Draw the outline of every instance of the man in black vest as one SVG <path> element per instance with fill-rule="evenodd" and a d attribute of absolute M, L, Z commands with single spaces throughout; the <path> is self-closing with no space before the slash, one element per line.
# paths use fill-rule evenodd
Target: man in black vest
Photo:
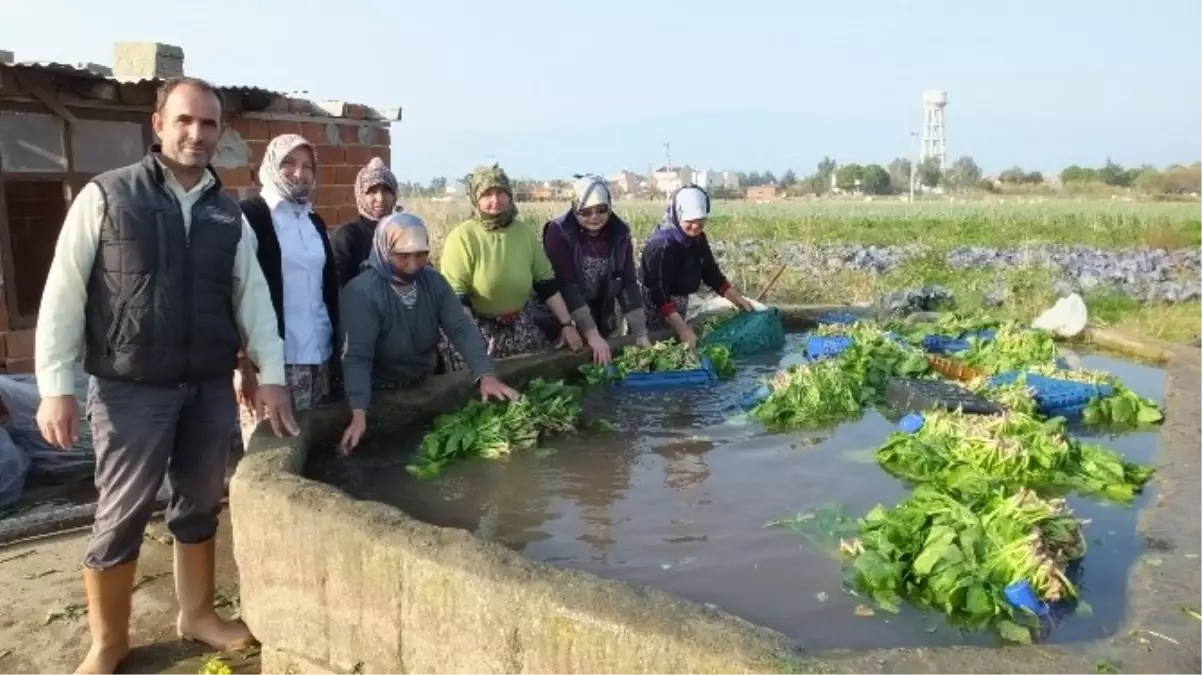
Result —
<path fill-rule="evenodd" d="M 35 342 L 36 370 L 42 401 L 36 419 L 47 441 L 68 450 L 77 438 L 78 407 L 73 392 L 73 364 L 82 346 L 89 383 L 87 412 L 93 430 L 98 501 L 84 572 L 92 645 L 77 672 L 112 673 L 128 652 L 131 596 L 141 541 L 165 475 L 169 492 L 166 522 L 174 537 L 176 594 L 180 604 L 177 633 L 220 650 L 236 649 L 254 642 L 245 624 L 223 621 L 214 610 L 214 538 L 237 415 L 232 379 L 242 344 L 261 372 L 257 402 L 278 436 L 297 433 L 283 374 L 283 350 L 268 290 L 244 230 L 239 205 L 225 193 L 210 163 L 223 130 L 221 95 L 209 83 L 181 77 L 163 84 L 151 122 L 159 142 L 141 162 L 96 176 L 77 195 L 63 224 L 41 302 Z"/>

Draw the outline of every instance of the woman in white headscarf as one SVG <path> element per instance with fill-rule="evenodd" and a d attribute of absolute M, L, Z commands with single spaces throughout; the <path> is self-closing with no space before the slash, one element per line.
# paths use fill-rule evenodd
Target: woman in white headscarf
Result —
<path fill-rule="evenodd" d="M 613 334 L 618 324 L 618 306 L 625 315 L 628 331 L 640 346 L 649 346 L 644 309 L 634 261 L 630 228 L 613 211 L 611 193 L 604 179 L 595 175 L 577 176 L 571 208 L 565 213 L 544 225 L 542 236 L 543 246 L 554 270 L 562 296 L 578 330 L 593 350 L 596 362 L 608 362 L 610 353 L 606 338 Z M 544 303 L 536 305 L 535 319 L 551 340 L 558 340 L 560 331 L 558 322 Z"/>
<path fill-rule="evenodd" d="M 336 392 L 341 379 L 338 359 L 334 359 L 337 330 L 339 288 L 335 262 L 324 221 L 313 209 L 310 199 L 316 186 L 317 157 L 312 144 L 299 135 L 287 134 L 276 137 L 269 143 L 259 170 L 260 195 L 241 201 L 243 215 L 254 235 L 258 260 L 268 285 L 285 349 L 286 374 L 296 412 L 309 409 L 329 398 L 332 386 Z M 240 365 L 237 387 L 239 393 L 244 442 L 262 418 L 252 406 L 257 379 L 253 366 L 244 358 Z"/>
<path fill-rule="evenodd" d="M 685 185 L 671 195 L 662 221 L 644 246 L 640 269 L 649 328 L 655 330 L 665 327 L 673 328 L 682 342 L 696 347 L 697 337 L 685 320 L 690 296 L 698 291 L 703 283 L 742 310 L 754 311 L 754 305 L 737 290 L 724 276 L 711 250 L 705 231 L 710 211 L 709 194 L 696 185 Z"/>

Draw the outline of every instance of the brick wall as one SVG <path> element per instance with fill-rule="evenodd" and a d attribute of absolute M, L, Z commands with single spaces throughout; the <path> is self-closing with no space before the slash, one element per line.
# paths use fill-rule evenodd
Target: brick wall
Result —
<path fill-rule="evenodd" d="M 313 200 L 316 210 L 331 228 L 358 217 L 353 188 L 356 174 L 373 157 L 378 157 L 391 166 L 390 133 L 386 128 L 353 124 L 341 118 L 318 118 L 313 122 L 300 122 L 288 119 L 278 121 L 254 118 L 236 118 L 232 121 L 229 147 L 236 147 L 239 140 L 245 144 L 246 154 L 226 153 L 233 159 L 223 164 L 239 163 L 237 166 L 225 166 L 219 170 L 224 185 L 235 198 L 243 198 L 257 194 L 258 186 L 257 171 L 268 141 L 275 136 L 288 133 L 300 134 L 315 145 L 318 166 L 317 187 Z M 349 111 L 352 116 L 355 112 L 353 105 Z"/>
<path fill-rule="evenodd" d="M 268 141 L 276 135 L 298 132 L 314 144 L 318 162 L 318 187 L 313 198 L 316 210 L 332 228 L 357 217 L 353 188 L 356 173 L 374 156 L 391 165 L 390 132 L 385 128 L 353 123 L 366 117 L 362 106 L 347 105 L 347 118 L 315 117 L 313 122 L 288 119 L 235 118 L 223 139 L 221 155 L 215 163 L 227 191 L 238 200 L 258 193 L 257 171 Z M 41 284 L 22 279 L 22 260 L 46 259 L 41 269 L 47 268 L 66 208 L 60 183 L 25 184 L 9 182 L 6 192 L 19 299 L 22 304 L 35 303 L 42 293 Z M 34 372 L 34 329 L 10 330 L 10 316 L 17 313 L 8 304 L 6 294 L 0 292 L 0 372 L 17 373 Z M 39 230 L 43 236 L 33 237 Z"/>

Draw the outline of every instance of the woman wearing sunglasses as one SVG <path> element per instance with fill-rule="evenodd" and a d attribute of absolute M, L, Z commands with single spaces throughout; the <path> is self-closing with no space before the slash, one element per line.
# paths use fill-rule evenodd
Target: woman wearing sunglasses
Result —
<path fill-rule="evenodd" d="M 596 175 L 576 176 L 572 206 L 568 211 L 545 225 L 543 231 L 543 245 L 552 265 L 562 295 L 576 327 L 592 349 L 596 363 L 609 363 L 610 349 L 605 339 L 613 334 L 618 324 L 617 307 L 625 314 L 628 330 L 640 346 L 649 346 L 644 310 L 634 262 L 630 229 L 612 210 L 612 196 L 604 179 Z M 559 324 L 544 303 L 536 305 L 536 319 L 551 340 L 559 340 Z"/>
<path fill-rule="evenodd" d="M 666 208 L 664 218 L 645 245 L 641 256 L 641 272 L 649 328 L 654 331 L 667 326 L 675 330 L 681 342 L 696 347 L 697 336 L 685 321 L 690 296 L 698 291 L 702 283 L 742 310 L 755 312 L 755 306 L 729 283 L 718 265 L 704 232 L 710 212 L 710 196 L 699 186 L 687 185 L 673 193 Z"/>

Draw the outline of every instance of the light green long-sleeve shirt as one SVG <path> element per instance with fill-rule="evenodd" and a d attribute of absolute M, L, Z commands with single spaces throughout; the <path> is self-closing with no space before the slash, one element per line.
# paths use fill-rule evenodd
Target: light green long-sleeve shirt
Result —
<path fill-rule="evenodd" d="M 104 196 L 97 185 L 89 183 L 79 193 L 72 203 L 61 230 L 42 296 L 35 335 L 35 369 L 39 392 L 42 397 L 72 395 L 75 391 L 73 366 L 83 347 L 88 282 L 98 249 L 101 226 L 105 211 Z M 258 366 L 260 383 L 270 385 L 285 385 L 283 341 L 279 337 L 276 318 L 264 276 L 258 264 L 253 242 L 254 238 L 249 226 L 243 221 L 243 233 L 235 254 L 233 296 L 234 316 L 250 359 Z M 186 231 L 190 227 L 192 207 L 213 183 L 213 175 L 206 171 L 202 180 L 190 190 L 185 189 L 164 166 L 167 186 L 180 202 Z"/>
<path fill-rule="evenodd" d="M 537 233 L 530 226 L 516 222 L 504 228 L 490 230 L 473 218 L 452 230 L 445 241 L 438 268 L 457 295 L 467 296 L 473 313 L 488 316 L 497 316 L 520 311 L 531 297 L 534 282 L 554 279 L 554 272 Z"/>

